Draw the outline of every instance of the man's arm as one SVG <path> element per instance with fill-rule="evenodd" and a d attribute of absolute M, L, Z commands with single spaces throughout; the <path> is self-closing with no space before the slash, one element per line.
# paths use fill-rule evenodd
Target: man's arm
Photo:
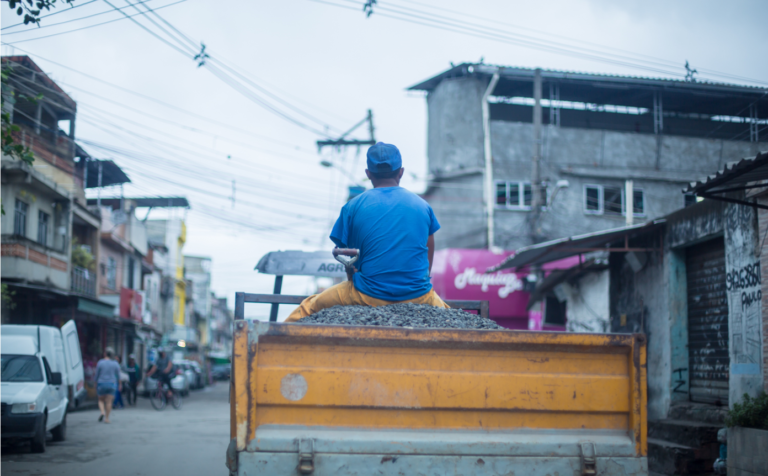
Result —
<path fill-rule="evenodd" d="M 151 377 L 156 371 L 157 370 L 157 366 L 155 365 L 153 365 L 147 373 L 147 377 Z"/>
<path fill-rule="evenodd" d="M 168 366 L 166 368 L 164 372 L 166 374 L 170 373 L 171 370 L 173 365 L 172 361 L 169 360 Z"/>
<path fill-rule="evenodd" d="M 429 269 L 429 273 L 431 276 L 431 271 L 433 260 L 434 253 L 435 249 L 434 234 L 428 237 L 427 248 L 428 246 L 428 255 Z"/>

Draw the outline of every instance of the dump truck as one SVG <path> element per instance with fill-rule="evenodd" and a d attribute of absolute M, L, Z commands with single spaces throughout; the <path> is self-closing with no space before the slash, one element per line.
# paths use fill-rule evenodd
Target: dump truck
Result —
<path fill-rule="evenodd" d="M 291 324 L 243 320 L 245 302 L 296 303 L 302 296 L 236 294 L 231 389 L 231 437 L 226 456 L 230 475 L 542 475 L 584 475 L 647 476 L 646 393 L 646 340 L 643 334 L 581 334 L 496 330 L 421 329 L 388 327 Z"/>

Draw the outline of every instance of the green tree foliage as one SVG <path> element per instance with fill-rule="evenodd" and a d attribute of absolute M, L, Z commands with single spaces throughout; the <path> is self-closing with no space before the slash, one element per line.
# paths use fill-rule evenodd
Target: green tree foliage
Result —
<path fill-rule="evenodd" d="M 8 289 L 8 285 L 2 282 L 1 286 L 2 302 L 2 306 L 7 309 L 11 310 L 15 308 L 15 304 L 13 301 L 13 297 L 15 294 L 15 292 Z"/>
<path fill-rule="evenodd" d="M 2 155 L 11 157 L 22 161 L 30 165 L 34 162 L 34 158 L 33 154 L 29 148 L 16 142 L 12 134 L 20 130 L 18 125 L 12 124 L 10 112 L 6 109 L 6 101 L 12 105 L 16 103 L 16 97 L 15 93 L 8 83 L 9 77 L 13 71 L 10 65 L 3 65 L 1 73 L 2 85 L 1 101 L 0 106 L 2 113 Z M 32 98 L 24 96 L 19 97 L 34 102 L 42 98 L 42 94 Z M 4 206 L 0 205 L 0 214 L 5 215 Z"/>
<path fill-rule="evenodd" d="M 751 398 L 748 394 L 744 394 L 742 403 L 734 403 L 733 409 L 729 411 L 724 423 L 729 427 L 737 426 L 741 427 L 768 430 L 768 394 L 763 391 L 755 398 Z"/>
<path fill-rule="evenodd" d="M 39 26 L 41 13 L 45 10 L 48 11 L 54 8 L 57 0 L 8 0 L 8 4 L 11 10 L 15 10 L 16 14 L 23 17 L 23 21 L 25 25 L 34 24 Z M 70 6 L 76 0 L 62 0 L 62 3 L 65 3 Z"/>
<path fill-rule="evenodd" d="M 79 244 L 76 238 L 72 240 L 71 262 L 74 266 L 78 266 L 91 271 L 95 271 L 95 259 L 92 253 L 84 246 Z"/>

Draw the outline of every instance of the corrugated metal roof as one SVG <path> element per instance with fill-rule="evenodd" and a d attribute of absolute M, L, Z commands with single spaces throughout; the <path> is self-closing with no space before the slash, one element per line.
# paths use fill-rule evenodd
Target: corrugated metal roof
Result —
<path fill-rule="evenodd" d="M 648 233 L 660 227 L 665 223 L 665 219 L 658 219 L 646 223 L 558 239 L 526 247 L 516 250 L 515 254 L 507 258 L 499 264 L 486 270 L 486 274 L 505 269 L 513 268 L 517 269 L 527 266 L 544 264 L 584 253 L 586 249 L 592 249 L 606 247 L 604 251 L 609 251 L 606 245 L 624 238 Z"/>
<path fill-rule="evenodd" d="M 718 82 L 698 80 L 694 82 L 679 79 L 598 73 L 548 69 L 542 69 L 542 75 L 544 79 L 569 79 L 593 81 L 604 80 L 627 83 L 656 84 L 654 85 L 671 84 L 683 86 L 687 88 L 726 88 L 732 90 L 746 90 L 753 93 L 763 93 L 768 92 L 768 88 L 757 86 L 749 86 Z M 510 77 L 515 76 L 524 77 L 528 76 L 533 77 L 536 68 L 531 68 L 480 63 L 461 63 L 435 76 L 408 88 L 410 90 L 431 90 L 443 79 L 474 74 L 492 75 L 497 72 L 502 76 Z"/>
<path fill-rule="evenodd" d="M 723 193 L 744 187 L 751 183 L 760 182 L 768 180 L 768 151 L 765 151 L 752 158 L 746 158 L 726 164 L 724 168 L 716 173 L 705 178 L 690 183 L 683 193 L 692 193 L 696 195 L 714 193 Z"/>

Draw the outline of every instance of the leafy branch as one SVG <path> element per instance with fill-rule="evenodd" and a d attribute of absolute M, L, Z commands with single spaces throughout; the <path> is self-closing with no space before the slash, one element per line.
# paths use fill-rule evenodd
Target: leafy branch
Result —
<path fill-rule="evenodd" d="M 58 0 L 8 0 L 8 3 L 11 10 L 15 10 L 18 16 L 24 16 L 23 21 L 25 25 L 32 24 L 40 26 L 40 16 L 43 10 L 50 11 L 56 2 Z M 71 6 L 75 0 L 61 0 L 66 4 Z"/>

